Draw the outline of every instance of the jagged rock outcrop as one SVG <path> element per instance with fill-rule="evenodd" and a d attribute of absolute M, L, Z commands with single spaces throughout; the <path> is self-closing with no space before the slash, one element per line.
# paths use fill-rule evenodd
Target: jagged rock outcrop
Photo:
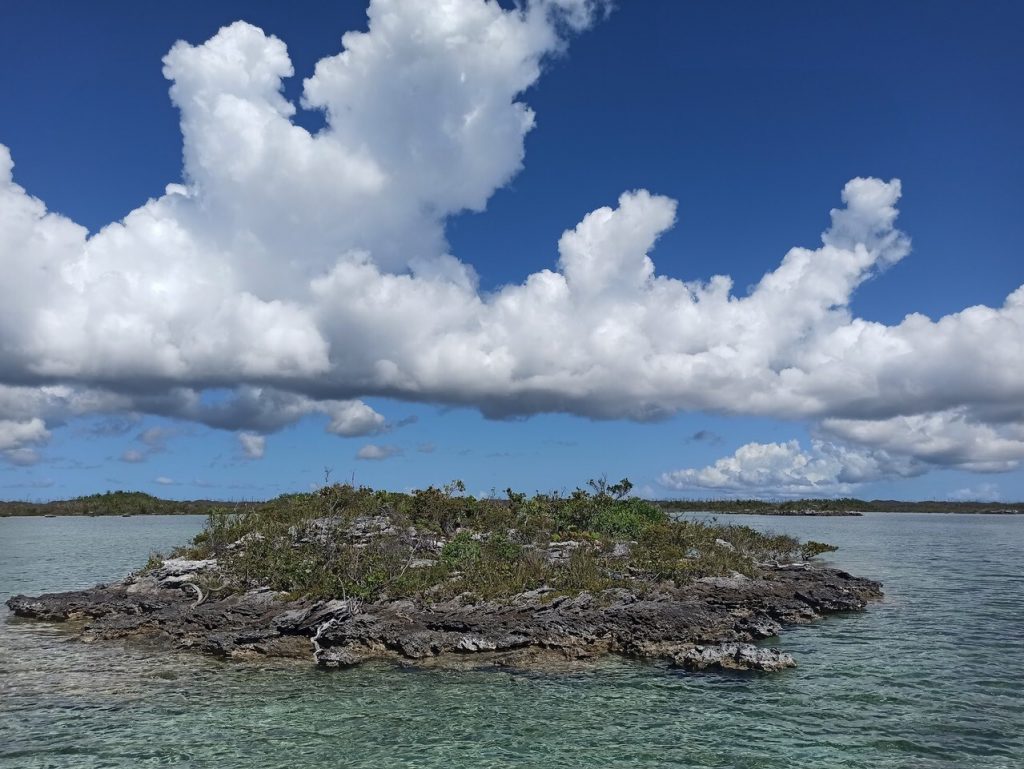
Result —
<path fill-rule="evenodd" d="M 829 613 L 862 609 L 881 594 L 881 584 L 832 569 L 801 567 L 764 567 L 761 577 L 709 577 L 679 588 L 669 583 L 566 597 L 543 587 L 500 602 L 477 602 L 465 596 L 441 603 L 422 599 L 365 603 L 355 600 L 294 600 L 265 588 L 225 595 L 216 561 L 171 559 L 146 574 L 85 590 L 9 599 L 6 604 L 19 616 L 51 621 L 86 620 L 79 634 L 85 640 L 143 637 L 173 646 L 226 656 L 307 657 L 321 665 L 340 667 L 383 658 L 414 664 L 537 665 L 553 660 L 586 660 L 610 653 L 667 660 L 687 670 L 724 669 L 776 670 L 794 664 L 790 655 L 754 646 L 750 642 L 776 635 L 785 625 L 807 622 Z"/>

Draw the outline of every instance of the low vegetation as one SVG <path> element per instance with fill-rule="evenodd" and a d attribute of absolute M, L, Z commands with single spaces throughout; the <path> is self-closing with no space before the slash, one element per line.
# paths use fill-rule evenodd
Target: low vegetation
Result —
<path fill-rule="evenodd" d="M 851 498 L 778 500 L 742 499 L 664 500 L 653 503 L 670 512 L 692 511 L 722 513 L 741 513 L 767 515 L 787 515 L 812 511 L 831 512 L 911 512 L 934 513 L 1024 513 L 1024 503 L 941 501 L 864 500 Z M 141 492 L 109 491 L 67 500 L 38 501 L 0 501 L 0 517 L 18 516 L 67 515 L 73 516 L 198 514 L 205 515 L 213 508 L 240 509 L 243 503 L 202 500 L 166 500 Z"/>
<path fill-rule="evenodd" d="M 427 596 L 441 600 L 468 593 L 477 598 L 500 598 L 547 585 L 552 596 L 615 587 L 653 586 L 667 579 L 681 584 L 704 576 L 756 573 L 760 562 L 801 560 L 836 548 L 818 543 L 801 543 L 793 537 L 759 533 L 750 527 L 675 520 L 661 507 L 630 495 L 631 484 L 626 479 L 616 485 L 597 480 L 569 494 L 541 494 L 531 497 L 507 489 L 505 496 L 481 499 L 466 494 L 461 481 L 404 494 L 336 483 L 311 494 L 293 494 L 247 507 L 212 510 L 206 528 L 175 556 L 218 559 L 228 581 L 214 588 L 227 591 L 266 586 L 298 596 L 376 599 Z"/>

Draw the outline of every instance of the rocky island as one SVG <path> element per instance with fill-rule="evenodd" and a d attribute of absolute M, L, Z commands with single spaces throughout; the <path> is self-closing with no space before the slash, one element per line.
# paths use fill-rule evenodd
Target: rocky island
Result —
<path fill-rule="evenodd" d="M 207 527 L 189 544 L 117 582 L 84 590 L 7 600 L 16 615 L 50 621 L 71 621 L 83 641 L 142 637 L 166 646 L 230 657 L 303 657 L 324 666 L 350 666 L 374 659 L 421 665 L 537 667 L 585 661 L 610 653 L 663 660 L 689 670 L 720 669 L 777 670 L 796 664 L 789 654 L 753 643 L 777 635 L 785 626 L 812 621 L 828 613 L 858 610 L 882 594 L 880 583 L 814 564 L 813 557 L 835 547 L 757 532 L 749 527 L 676 520 L 659 507 L 629 495 L 630 484 L 598 481 L 567 495 L 524 496 L 509 490 L 504 498 L 474 499 L 459 483 L 402 494 L 338 484 L 252 506 L 210 511 Z"/>

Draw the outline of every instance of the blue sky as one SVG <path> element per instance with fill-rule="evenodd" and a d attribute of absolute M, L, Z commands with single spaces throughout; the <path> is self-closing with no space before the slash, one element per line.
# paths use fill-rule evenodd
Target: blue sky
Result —
<path fill-rule="evenodd" d="M 320 483 L 325 475 L 399 490 L 462 477 L 471 491 L 570 488 L 598 474 L 629 477 L 652 496 L 835 494 L 897 498 L 1024 497 L 1024 331 L 1018 306 L 1003 304 L 1024 282 L 1016 214 L 1024 195 L 1024 59 L 1015 36 L 1024 14 L 1015 3 L 902 3 L 618 3 L 610 12 L 584 0 L 545 0 L 524 15 L 469 0 L 453 4 L 463 46 L 417 47 L 415 32 L 444 26 L 414 0 L 376 3 L 409 24 L 372 28 L 360 83 L 319 73 L 321 100 L 341 118 L 298 105 L 317 61 L 338 54 L 344 31 L 367 30 L 367 3 L 183 3 L 23 4 L 5 10 L 0 34 L 0 140 L 14 160 L 12 192 L 0 201 L 0 252 L 12 309 L 0 317 L 0 496 L 45 499 L 126 487 L 177 497 L 263 497 Z M 841 255 L 790 290 L 793 309 L 822 300 L 791 333 L 777 332 L 791 315 L 767 300 L 736 311 L 702 300 L 692 318 L 641 280 L 629 297 L 581 288 L 602 259 L 627 283 L 646 252 L 659 276 L 691 282 L 728 274 L 733 299 L 748 297 L 794 246 L 816 250 L 829 227 Z M 243 71 L 279 55 L 268 36 L 282 40 L 295 73 L 281 82 L 296 116 L 230 117 L 202 105 L 227 93 L 261 109 L 276 102 L 216 69 L 218 52 L 247 57 Z M 460 288 L 335 314 L 331 308 L 352 303 L 343 286 L 361 285 L 368 295 L 411 271 L 417 280 L 442 279 Z M 571 308 L 552 311 L 532 294 L 507 298 L 522 316 L 491 300 L 543 270 L 570 274 Z M 274 149 L 288 123 L 337 141 L 355 165 L 331 166 L 337 155 L 303 167 L 301 149 Z M 28 195 L 95 235 L 153 198 L 158 207 L 127 225 L 120 239 L 71 232 L 30 207 Z M 357 249 L 378 271 L 365 282 L 314 283 Z M 840 302 L 808 298 L 855 260 L 860 241 L 872 258 L 840 291 Z M 876 185 L 848 190 L 860 240 L 829 220 L 848 180 L 875 177 Z M 472 38 L 486 28 L 520 45 L 522 58 L 500 59 Z M 561 235 L 606 205 L 613 223 L 584 232 L 559 252 Z M 240 120 L 277 127 L 260 139 L 260 166 L 243 180 L 253 154 Z M 191 45 L 171 64 L 180 102 L 172 104 L 161 60 L 179 39 Z M 234 26 L 219 48 L 198 48 L 237 19 L 263 30 L 258 37 Z M 388 349 L 396 326 L 423 331 L 411 349 Z M 482 124 L 451 138 L 451 104 Z M 40 273 L 69 283 L 67 295 L 33 290 Z M 189 307 L 211 284 L 230 283 L 235 292 Z M 194 153 L 183 161 L 182 108 L 191 118 Z M 474 269 L 475 284 L 463 285 L 445 253 Z M 533 109 L 533 128 L 522 128 L 516 101 Z M 900 325 L 910 312 L 936 323 Z M 619 201 L 633 189 L 655 195 Z M 165 298 L 173 310 L 148 315 Z"/>

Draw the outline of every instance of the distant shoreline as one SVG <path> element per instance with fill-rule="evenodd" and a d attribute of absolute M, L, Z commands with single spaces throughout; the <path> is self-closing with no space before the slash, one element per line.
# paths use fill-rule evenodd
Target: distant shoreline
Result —
<path fill-rule="evenodd" d="M 662 500 L 657 503 L 669 512 L 701 512 L 728 515 L 732 514 L 797 517 L 835 517 L 858 516 L 868 513 L 982 514 L 1015 515 L 1024 514 L 1024 503 L 970 502 L 936 501 L 863 500 L 846 498 L 837 500 L 825 499 L 806 499 L 779 501 L 747 500 Z"/>
<path fill-rule="evenodd" d="M 653 502 L 669 512 L 695 512 L 728 515 L 752 515 L 798 517 L 850 517 L 879 512 L 896 513 L 1024 515 L 1024 502 L 1005 503 L 983 502 L 868 500 L 842 498 L 838 499 L 806 499 L 771 501 L 754 499 L 734 500 L 658 500 Z M 234 509 L 262 503 L 260 501 L 166 500 L 141 492 L 118 491 L 69 499 L 44 502 L 0 501 L 0 518 L 7 517 L 85 516 L 92 517 L 164 515 L 206 515 L 215 510 Z"/>
<path fill-rule="evenodd" d="M 866 514 L 880 514 L 884 513 L 899 514 L 968 515 L 1024 515 L 1024 510 L 1012 509 L 991 509 L 975 510 L 953 509 L 886 510 L 848 511 L 773 512 L 760 510 L 714 510 L 702 508 L 686 509 L 674 509 L 670 507 L 665 507 L 671 512 L 678 512 L 711 513 L 723 515 L 756 515 L 768 517 L 861 517 Z"/>
<path fill-rule="evenodd" d="M 205 500 L 165 500 L 140 492 L 118 492 L 91 495 L 67 500 L 57 500 L 45 502 L 0 501 L 0 517 L 39 517 L 74 516 L 81 517 L 120 516 L 127 517 L 157 515 L 207 515 L 210 511 L 237 508 L 250 503 L 246 502 Z"/>

